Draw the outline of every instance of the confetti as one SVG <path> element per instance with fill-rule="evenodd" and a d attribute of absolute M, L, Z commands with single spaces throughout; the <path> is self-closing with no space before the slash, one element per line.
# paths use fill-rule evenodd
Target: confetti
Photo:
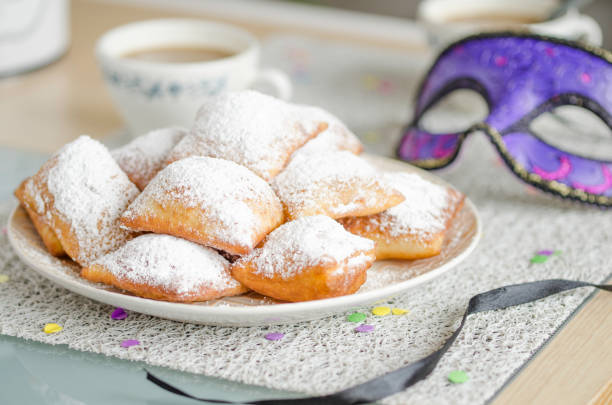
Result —
<path fill-rule="evenodd" d="M 388 315 L 391 311 L 392 310 L 388 307 L 384 306 L 380 306 L 372 309 L 372 314 L 378 316 L 384 316 Z"/>
<path fill-rule="evenodd" d="M 8 228 L 4 227 L 2 229 L 2 234 L 6 235 L 7 233 L 7 229 Z"/>
<path fill-rule="evenodd" d="M 450 372 L 447 377 L 450 382 L 456 384 L 460 384 L 465 382 L 469 380 L 469 376 L 464 371 L 460 370 L 455 370 L 451 372 Z"/>
<path fill-rule="evenodd" d="M 410 311 L 403 309 L 397 308 L 393 308 L 391 312 L 392 312 L 393 315 L 403 315 L 408 313 Z"/>
<path fill-rule="evenodd" d="M 379 83 L 379 79 L 376 76 L 369 74 L 362 78 L 362 83 L 365 88 L 369 90 L 373 90 L 377 88 Z"/>
<path fill-rule="evenodd" d="M 43 331 L 47 334 L 53 334 L 59 332 L 63 330 L 63 327 L 55 323 L 48 323 L 44 325 Z"/>
<path fill-rule="evenodd" d="M 382 80 L 378 88 L 379 91 L 384 94 L 388 94 L 392 92 L 393 88 L 393 84 L 388 80 Z"/>
<path fill-rule="evenodd" d="M 539 263 L 543 263 L 547 261 L 549 257 L 550 256 L 545 255 L 537 254 L 530 259 L 530 261 L 532 264 Z"/>
<path fill-rule="evenodd" d="M 545 249 L 537 252 L 530 260 L 531 263 L 543 263 L 547 261 L 551 256 L 558 256 L 562 253 L 561 252 L 560 250 L 555 250 Z"/>
<path fill-rule="evenodd" d="M 357 332 L 370 332 L 374 330 L 374 326 L 373 325 L 363 324 L 354 329 L 356 333 Z"/>
<path fill-rule="evenodd" d="M 285 336 L 283 333 L 277 332 L 273 332 L 265 335 L 265 339 L 272 341 L 276 341 L 281 339 Z"/>
<path fill-rule="evenodd" d="M 123 320 L 127 318 L 128 314 L 123 308 L 119 307 L 118 307 L 111 313 L 110 317 L 115 320 Z"/>
<path fill-rule="evenodd" d="M 9 276 L 4 274 L 0 274 L 0 284 L 3 283 L 4 283 L 8 282 L 10 278 L 9 277 Z"/>
<path fill-rule="evenodd" d="M 140 342 L 137 340 L 131 339 L 126 340 L 122 341 L 120 346 L 124 348 L 128 348 L 132 346 L 140 345 Z"/>
<path fill-rule="evenodd" d="M 347 319 L 349 322 L 353 322 L 356 323 L 361 322 L 366 319 L 366 314 L 358 312 L 355 312 L 348 316 Z"/>
<path fill-rule="evenodd" d="M 381 138 L 380 134 L 376 132 L 370 131 L 363 133 L 363 140 L 368 143 L 374 143 L 378 142 Z"/>

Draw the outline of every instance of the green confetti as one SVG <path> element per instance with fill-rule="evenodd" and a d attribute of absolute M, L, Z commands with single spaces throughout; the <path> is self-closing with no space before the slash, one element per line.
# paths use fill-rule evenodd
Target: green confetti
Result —
<path fill-rule="evenodd" d="M 347 319 L 350 322 L 358 323 L 361 322 L 366 319 L 366 314 L 358 312 L 355 312 L 348 316 Z"/>
<path fill-rule="evenodd" d="M 450 382 L 454 384 L 459 384 L 464 383 L 469 380 L 469 376 L 464 371 L 460 370 L 453 370 L 455 371 L 450 372 L 447 377 Z"/>
<path fill-rule="evenodd" d="M 545 255 L 537 254 L 533 256 L 530 261 L 532 263 L 543 263 L 547 261 L 549 257 L 550 256 Z"/>
<path fill-rule="evenodd" d="M 560 256 L 562 252 L 559 250 L 555 250 L 553 253 L 554 256 Z"/>

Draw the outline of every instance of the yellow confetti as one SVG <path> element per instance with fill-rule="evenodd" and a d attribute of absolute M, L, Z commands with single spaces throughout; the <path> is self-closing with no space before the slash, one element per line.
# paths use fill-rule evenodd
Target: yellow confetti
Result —
<path fill-rule="evenodd" d="M 392 310 L 392 314 L 395 315 L 403 315 L 409 312 L 408 310 L 397 308 L 393 308 Z"/>
<path fill-rule="evenodd" d="M 391 311 L 389 307 L 381 306 L 380 307 L 376 307 L 372 309 L 372 314 L 376 315 L 377 316 L 384 316 L 388 315 Z"/>
<path fill-rule="evenodd" d="M 4 274 L 0 274 L 0 283 L 4 283 L 9 281 L 9 276 Z"/>
<path fill-rule="evenodd" d="M 365 88 L 369 90 L 372 90 L 376 89 L 379 83 L 379 79 L 376 76 L 369 74 L 367 75 L 366 75 L 362 78 L 362 82 Z"/>
<path fill-rule="evenodd" d="M 43 331 L 47 334 L 51 334 L 59 332 L 63 329 L 63 327 L 55 323 L 48 323 L 44 326 Z"/>
<path fill-rule="evenodd" d="M 364 141 L 368 143 L 374 143 L 378 142 L 381 138 L 380 134 L 376 132 L 371 131 L 363 133 L 363 137 Z"/>

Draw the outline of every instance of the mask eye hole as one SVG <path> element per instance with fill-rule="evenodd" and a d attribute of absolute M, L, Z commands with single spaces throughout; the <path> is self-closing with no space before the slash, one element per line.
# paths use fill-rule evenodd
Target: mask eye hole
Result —
<path fill-rule="evenodd" d="M 419 120 L 419 127 L 424 130 L 431 133 L 455 133 L 462 132 L 471 127 L 473 124 L 484 121 L 488 114 L 488 107 L 486 102 L 482 95 L 473 90 L 467 89 L 457 89 L 447 94 L 426 110 Z"/>
<path fill-rule="evenodd" d="M 600 117 L 586 108 L 570 105 L 559 106 L 548 112 L 543 113 L 534 119 L 529 125 L 529 130 L 546 142 L 564 151 L 592 159 L 605 160 L 612 160 L 612 130 Z"/>

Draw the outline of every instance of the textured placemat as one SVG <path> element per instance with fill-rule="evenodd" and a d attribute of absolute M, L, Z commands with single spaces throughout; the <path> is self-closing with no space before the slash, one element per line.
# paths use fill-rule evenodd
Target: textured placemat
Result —
<path fill-rule="evenodd" d="M 410 313 L 402 316 L 368 317 L 367 322 L 377 327 L 373 332 L 357 334 L 344 315 L 289 326 L 246 328 L 211 327 L 179 323 L 132 313 L 123 321 L 110 320 L 111 308 L 56 287 L 24 266 L 9 247 L 4 232 L 0 235 L 0 272 L 10 278 L 0 285 L 0 333 L 55 344 L 65 344 L 74 349 L 95 352 L 248 383 L 312 394 L 326 393 L 350 386 L 405 365 L 435 350 L 454 331 L 471 295 L 506 284 L 549 278 L 564 278 L 600 282 L 610 273 L 612 231 L 609 212 L 560 201 L 524 187 L 501 163 L 484 137 L 468 141 L 461 162 L 442 175 L 470 197 L 479 209 L 484 225 L 484 234 L 480 245 L 468 260 L 443 276 L 384 305 L 409 309 Z M 430 377 L 406 391 L 382 401 L 391 404 L 429 404 L 484 403 L 520 368 L 588 296 L 590 289 L 579 289 L 516 308 L 471 316 L 457 341 Z M 401 69 L 406 59 L 397 60 L 381 53 L 379 62 L 369 70 L 355 70 L 354 79 L 362 81 L 361 94 L 371 94 L 371 99 L 359 98 L 358 93 L 346 98 L 352 109 L 337 110 L 343 104 L 340 96 L 326 106 L 339 114 L 367 140 L 370 150 L 389 152 L 397 140 L 384 136 L 392 130 L 368 134 L 369 128 L 397 127 L 409 110 L 403 103 L 414 84 L 415 64 Z M 327 59 L 315 58 L 317 62 L 306 63 L 317 47 L 329 59 L 332 45 L 303 41 L 276 40 L 267 49 L 268 60 L 274 61 L 273 54 L 286 55 L 295 66 L 294 76 L 304 75 L 304 83 L 296 87 L 296 99 L 313 102 L 316 93 L 308 91 L 307 81 L 321 77 L 333 64 Z M 451 385 L 445 376 L 456 368 L 466 371 L 471 379 L 462 385 Z M 545 249 L 561 252 L 542 263 L 529 262 L 536 252 Z M 57 322 L 65 328 L 59 333 L 47 335 L 41 330 L 46 322 Z M 382 111 L 377 117 L 359 120 L 353 116 L 364 109 L 371 112 Z M 262 337 L 270 331 L 285 333 L 284 338 L 274 342 Z M 125 339 L 138 339 L 142 344 L 127 349 L 119 346 Z M 338 62 L 340 70 L 352 63 L 346 50 Z M 335 91 L 339 93 L 353 82 L 347 82 L 348 73 Z M 329 83 L 320 85 L 320 91 L 333 92 L 334 88 Z M 354 50 L 353 64 L 367 58 Z M 5 224 L 8 206 L 1 208 L 0 221 Z M 326 77 L 339 77 L 328 71 Z"/>

